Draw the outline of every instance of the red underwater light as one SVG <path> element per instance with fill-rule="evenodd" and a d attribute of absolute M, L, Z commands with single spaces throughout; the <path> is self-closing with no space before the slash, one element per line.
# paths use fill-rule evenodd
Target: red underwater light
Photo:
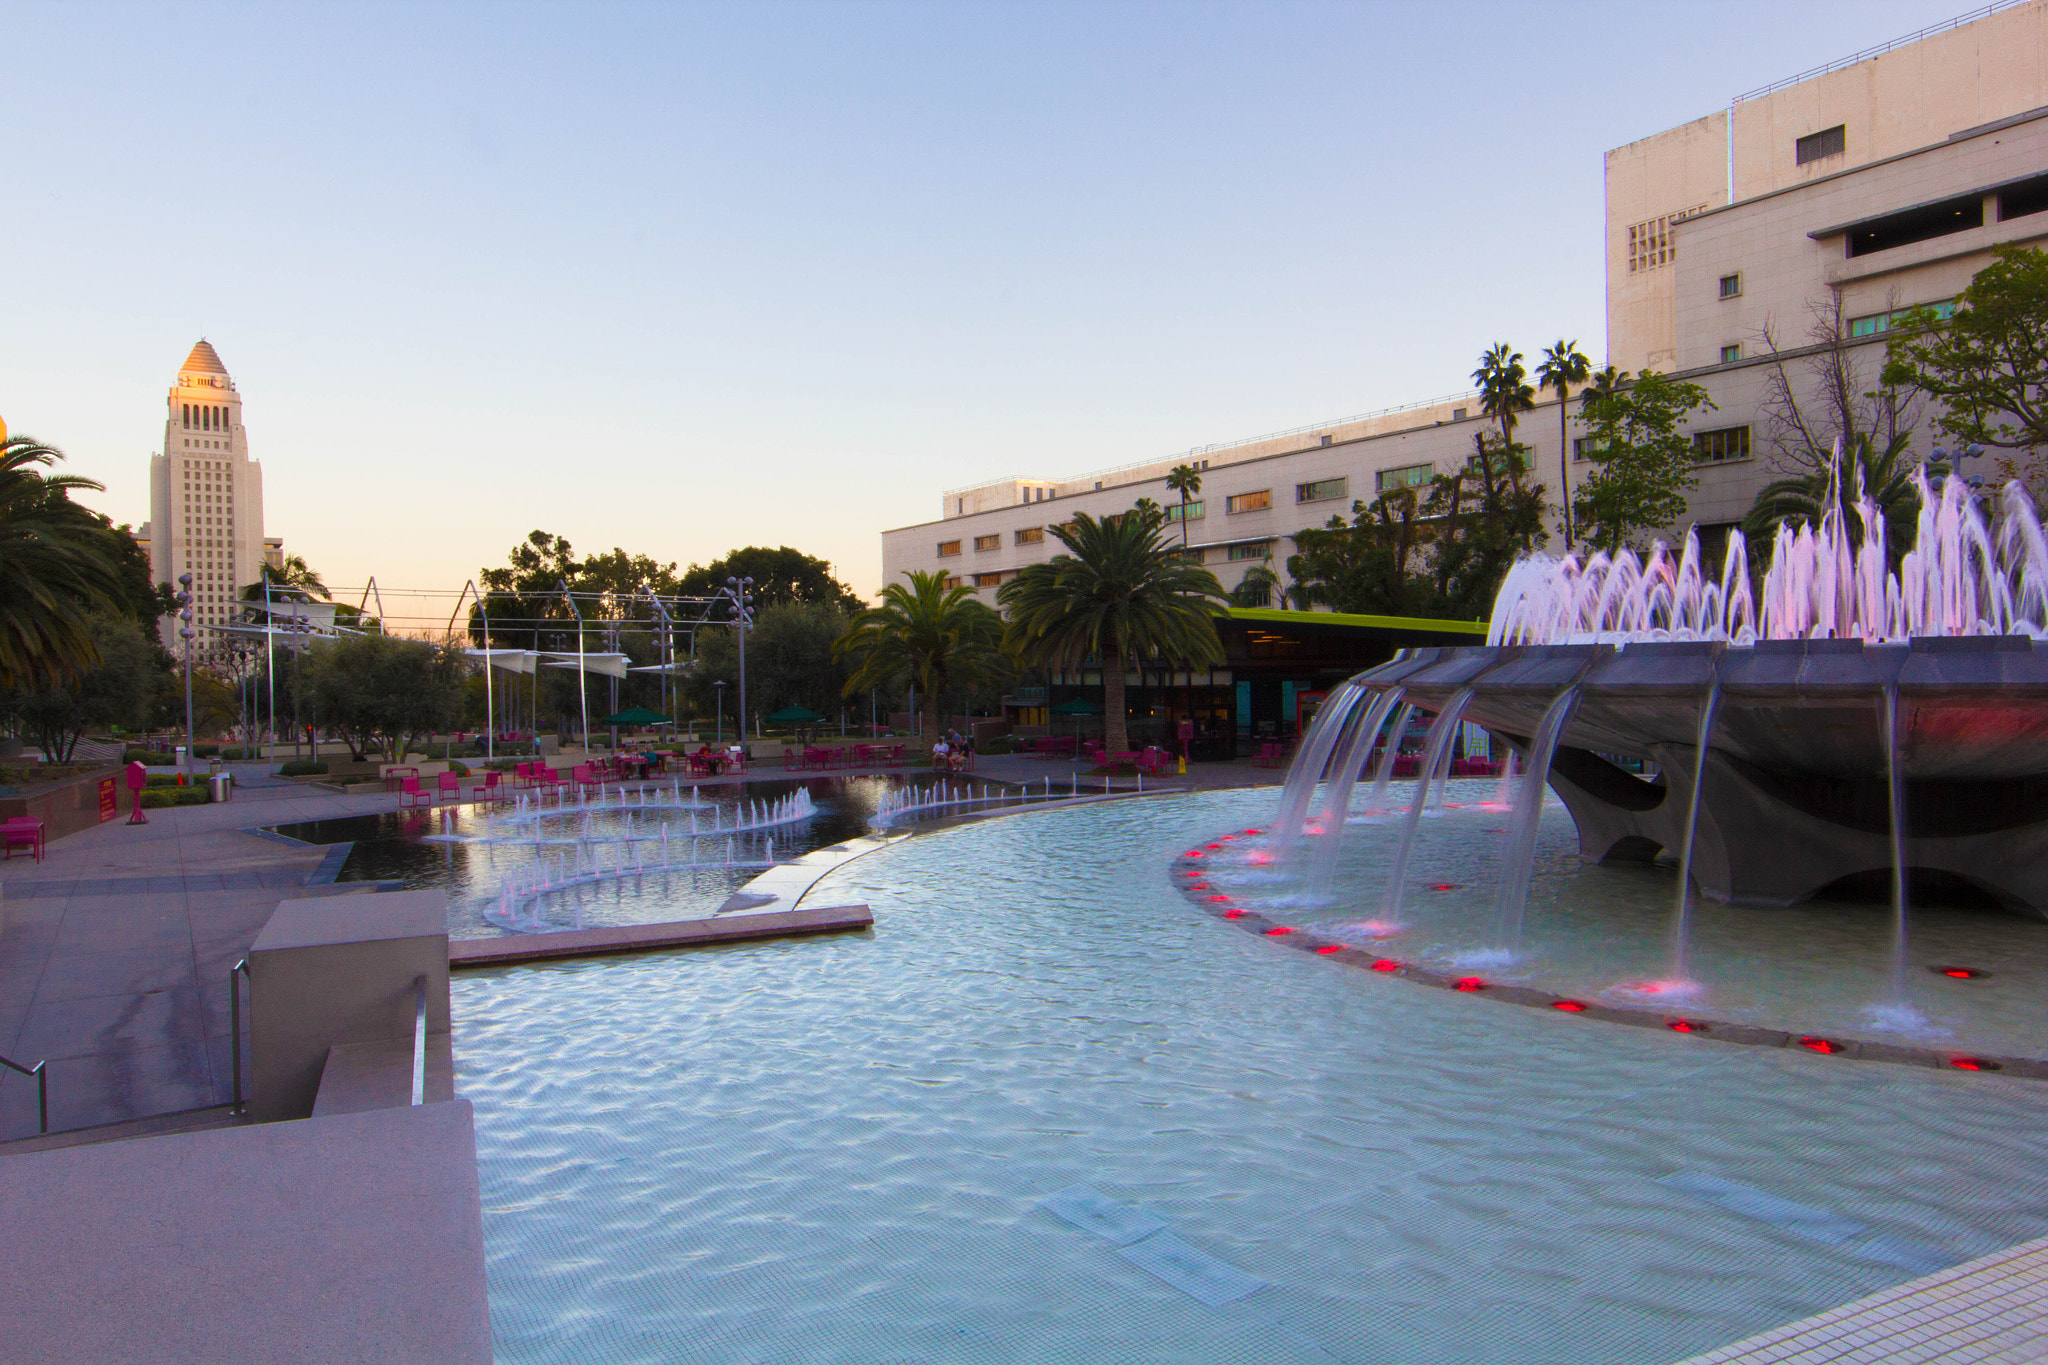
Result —
<path fill-rule="evenodd" d="M 1237 836 L 1227 834 L 1219 837 L 1221 842 L 1228 842 L 1234 840 Z"/>
<path fill-rule="evenodd" d="M 1374 961 L 1370 964 L 1372 970 L 1383 972 L 1391 972 L 1399 970 L 1402 965 L 1399 961 L 1389 958 L 1382 958 Z"/>
<path fill-rule="evenodd" d="M 1207 900 L 1213 903 L 1227 903 L 1230 898 L 1225 894 L 1219 893 L 1208 895 Z"/>
<path fill-rule="evenodd" d="M 1319 955 L 1328 955 L 1343 951 L 1345 945 L 1339 944 L 1332 944 L 1319 947 L 1316 950 Z"/>
<path fill-rule="evenodd" d="M 1803 1036 L 1797 1041 L 1802 1048 L 1824 1055 L 1832 1055 L 1845 1051 L 1845 1046 L 1838 1042 L 1817 1036 Z"/>
<path fill-rule="evenodd" d="M 1458 889 L 1457 884 L 1443 883 L 1433 885 L 1428 889 L 1438 892 L 1446 892 Z"/>
<path fill-rule="evenodd" d="M 1673 1031 L 1687 1034 L 1708 1032 L 1708 1025 L 1701 1023 L 1697 1023 L 1683 1019 L 1672 1019 L 1667 1022 L 1667 1027 Z"/>
<path fill-rule="evenodd" d="M 1934 972 L 1949 978 L 1963 980 L 1985 978 L 1989 973 L 1976 969 L 1957 966 L 1932 967 Z"/>
<path fill-rule="evenodd" d="M 1968 1056 L 1958 1056 L 1951 1059 L 1949 1063 L 1953 1068 L 1968 1071 L 1981 1071 L 1985 1072 L 1998 1071 L 2002 1069 L 1999 1063 Z"/>
<path fill-rule="evenodd" d="M 1214 842 L 1204 845 L 1204 847 L 1209 850 L 1217 850 L 1222 848 L 1222 844 L 1219 842 Z"/>
<path fill-rule="evenodd" d="M 1241 909 L 1232 909 L 1225 912 L 1223 917 L 1227 919 L 1237 919 L 1242 917 L 1246 912 Z"/>
<path fill-rule="evenodd" d="M 1486 989 L 1486 984 L 1481 978 L 1473 976 L 1457 978 L 1453 983 L 1456 990 L 1467 992 L 1476 992 Z"/>
<path fill-rule="evenodd" d="M 1210 889 L 1210 884 L 1205 881 L 1196 881 L 1190 883 L 1188 889 L 1195 891 L 1206 891 Z"/>
<path fill-rule="evenodd" d="M 1242 832 L 1247 836 L 1256 836 L 1262 832 L 1257 829 L 1247 829 Z"/>
<path fill-rule="evenodd" d="M 1570 999 L 1560 999 L 1552 1002 L 1551 1007 L 1557 1010 L 1568 1012 L 1583 1012 L 1589 1008 L 1585 1003 Z"/>
<path fill-rule="evenodd" d="M 1282 936 L 1296 932 L 1293 927 L 1285 926 L 1278 926 L 1265 931 L 1265 936 Z"/>

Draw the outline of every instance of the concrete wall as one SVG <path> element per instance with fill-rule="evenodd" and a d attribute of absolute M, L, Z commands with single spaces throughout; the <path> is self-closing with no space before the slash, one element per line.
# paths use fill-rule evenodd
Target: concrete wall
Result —
<path fill-rule="evenodd" d="M 415 980 L 427 977 L 429 1051 L 446 1053 L 450 1026 L 445 895 L 437 890 L 282 902 L 249 952 L 250 1043 L 249 1112 L 260 1122 L 312 1115 L 331 1048 L 356 1044 L 403 1045 L 408 1056 L 415 1025 Z"/>
<path fill-rule="evenodd" d="M 20 796 L 0 797 L 0 818 L 31 817 L 44 822 L 46 840 L 53 840 L 94 826 L 125 814 L 133 803 L 118 765 L 92 771 L 72 781 L 43 787 L 26 787 Z M 102 815 L 101 786 L 106 780 L 114 783 L 115 804 L 112 815 Z"/>

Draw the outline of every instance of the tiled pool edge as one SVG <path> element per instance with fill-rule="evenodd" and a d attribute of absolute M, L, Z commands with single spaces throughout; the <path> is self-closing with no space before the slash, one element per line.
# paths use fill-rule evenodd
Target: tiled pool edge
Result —
<path fill-rule="evenodd" d="M 1405 979 L 1422 985 L 1484 996 L 1501 1003 L 1548 1009 L 1589 1019 L 1638 1027 L 1661 1028 L 1721 1043 L 1778 1048 L 1798 1047 L 1821 1055 L 1938 1069 L 1996 1073 L 2031 1080 L 2048 1080 L 2048 1060 L 1972 1054 L 1794 1032 L 1716 1020 L 1710 1016 L 1625 1007 L 1563 997 L 1552 991 L 1490 981 L 1475 973 L 1446 973 L 1346 944 L 1273 920 L 1259 912 L 1238 907 L 1230 896 L 1192 885 L 1202 876 L 1203 858 L 1242 835 L 1224 835 L 1173 859 L 1176 888 L 1191 903 L 1212 917 L 1232 922 L 1240 929 L 1347 965 Z"/>
<path fill-rule="evenodd" d="M 1828 1311 L 1684 1360 L 1678 1365 L 1771 1365 L 1826 1361 L 1839 1365 L 1925 1365 L 1938 1361 L 2008 1362 L 2037 1361 L 2048 1355 L 2048 1238 L 2024 1243 L 1884 1290 Z"/>

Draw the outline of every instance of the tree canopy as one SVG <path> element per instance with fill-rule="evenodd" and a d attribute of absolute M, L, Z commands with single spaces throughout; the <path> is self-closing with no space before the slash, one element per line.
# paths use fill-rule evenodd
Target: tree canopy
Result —
<path fill-rule="evenodd" d="M 13 724 L 55 762 L 69 762 L 81 736 L 100 727 L 140 728 L 148 723 L 151 707 L 165 681 L 157 640 L 130 616 L 101 610 L 92 612 L 85 622 L 97 660 L 72 677 L 42 689 L 0 697 L 0 709 L 10 714 Z"/>
<path fill-rule="evenodd" d="M 680 593 L 692 596 L 709 596 L 725 589 L 727 577 L 753 577 L 753 599 L 762 606 L 790 603 L 815 603 L 835 605 L 852 615 L 865 610 L 867 604 L 834 576 L 831 563 L 785 546 L 776 548 L 748 547 L 737 549 L 707 565 L 692 564 L 678 579 Z"/>
<path fill-rule="evenodd" d="M 1686 493 L 1698 483 L 1692 439 L 1681 427 L 1694 411 L 1715 408 L 1701 387 L 1646 370 L 1628 382 L 1586 390 L 1582 395 L 1582 419 L 1588 431 L 1587 450 L 1597 472 L 1580 482 L 1574 500 L 1575 519 L 1582 535 L 1594 547 L 1611 553 L 1631 543 L 1638 532 L 1672 524 L 1686 512 Z"/>
<path fill-rule="evenodd" d="M 461 718 L 466 661 L 459 648 L 377 634 L 324 639 L 312 645 L 298 664 L 300 693 L 309 713 L 308 719 L 343 737 L 358 762 L 373 748 L 394 762 L 433 733 L 451 727 Z"/>
<path fill-rule="evenodd" d="M 971 688 L 1007 669 L 998 647 L 1003 628 L 1001 618 L 964 585 L 946 586 L 943 572 L 906 571 L 906 582 L 884 585 L 877 605 L 862 612 L 834 645 L 834 654 L 857 665 L 841 688 L 845 696 L 908 682 L 917 688 L 922 704 L 920 734 L 937 734 L 942 694 L 950 687 Z"/>
<path fill-rule="evenodd" d="M 0 442 L 0 686 L 25 691 L 42 690 L 74 679 L 99 659 L 94 611 L 124 614 L 135 611 L 134 584 L 124 569 L 124 536 L 105 518 L 71 501 L 73 492 L 102 490 L 100 483 L 78 476 L 43 472 L 64 458 L 61 452 L 28 436 L 14 435 Z"/>

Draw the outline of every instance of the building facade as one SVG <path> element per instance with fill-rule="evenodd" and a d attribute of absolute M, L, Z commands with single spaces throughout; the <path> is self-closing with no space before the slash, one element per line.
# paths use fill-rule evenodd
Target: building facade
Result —
<path fill-rule="evenodd" d="M 181 574 L 192 574 L 197 652 L 211 659 L 226 638 L 216 632 L 234 619 L 237 594 L 244 586 L 258 581 L 263 562 L 281 563 L 282 541 L 265 539 L 261 465 L 250 458 L 241 397 L 214 348 L 203 338 L 192 348 L 168 394 L 163 447 L 150 461 L 151 518 L 137 536 L 149 553 L 154 581 L 175 584 Z M 178 621 L 167 617 L 162 626 L 166 647 L 178 649 Z"/>
<path fill-rule="evenodd" d="M 2024 0 L 1991 9 L 1735 100 L 1729 109 L 1607 154 L 1609 360 L 1625 370 L 1658 369 L 1702 386 L 1713 403 L 1691 421 L 1699 478 L 1683 521 L 1711 539 L 1742 519 L 1762 486 L 1790 470 L 1786 395 L 1823 426 L 1830 420 L 1827 368 L 1848 375 L 1852 393 L 1873 390 L 1892 318 L 1915 305 L 1944 308 L 2003 243 L 2041 245 L 2048 234 L 2048 0 Z M 1395 487 L 1420 486 L 1463 465 L 1488 422 L 1471 396 L 1448 398 L 1068 479 L 1013 478 L 946 492 L 940 520 L 883 532 L 883 582 L 913 570 L 938 570 L 985 593 L 1062 548 L 1048 530 L 1081 510 L 1097 516 L 1127 509 L 1141 496 L 1159 503 L 1227 590 L 1260 564 L 1284 574 L 1294 535 Z M 1561 443 L 1555 397 L 1522 416 L 1516 431 L 1556 503 L 1561 466 L 1575 483 L 1593 467 Z M 1183 462 L 1202 471 L 1202 495 L 1183 512 L 1165 476 Z M 1934 445 L 1928 412 L 1907 413 L 1923 458 Z"/>

